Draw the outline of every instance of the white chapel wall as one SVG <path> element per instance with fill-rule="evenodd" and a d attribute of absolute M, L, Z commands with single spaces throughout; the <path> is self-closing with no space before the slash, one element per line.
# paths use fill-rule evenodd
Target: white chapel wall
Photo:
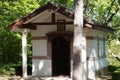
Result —
<path fill-rule="evenodd" d="M 51 71 L 52 73 L 51 68 L 51 60 L 46 60 L 42 59 L 40 60 L 33 60 L 32 71 L 32 76 L 52 76 L 52 74 Z"/>
<path fill-rule="evenodd" d="M 33 47 L 33 55 L 36 56 L 47 56 L 47 40 L 34 40 L 32 41 Z"/>
<path fill-rule="evenodd" d="M 98 42 L 96 41 L 98 40 L 86 40 L 86 44 L 88 45 L 85 46 L 86 48 L 87 57 L 95 57 L 102 56 L 103 54 L 103 41 L 99 41 L 99 47 L 97 47 Z M 47 54 L 47 39 L 43 39 L 45 40 L 34 40 L 32 41 L 33 45 L 33 56 L 46 56 Z M 50 76 L 52 72 L 51 72 L 51 68 L 52 68 L 51 64 L 51 60 L 44 60 L 46 61 L 42 60 L 33 60 L 33 67 L 34 65 L 35 69 L 33 69 L 33 76 L 36 72 L 37 73 L 40 71 L 41 72 L 40 75 L 45 75 L 45 73 L 41 71 L 45 70 L 43 69 L 46 68 L 46 70 L 49 65 L 50 71 L 50 72 L 47 73 L 50 73 L 46 75 Z M 46 33 L 52 32 L 53 31 L 57 31 L 57 29 L 56 25 L 48 25 L 44 26 L 40 25 L 42 26 L 37 26 L 37 30 L 33 31 L 32 32 L 32 37 L 46 37 Z M 103 59 L 93 60 L 95 61 L 89 60 L 88 59 L 87 66 L 90 71 L 91 68 L 95 68 L 92 70 L 97 70 L 103 67 L 107 66 L 107 62 L 106 58 L 101 58 Z M 88 36 L 92 36 L 101 37 L 101 38 L 106 37 L 106 34 L 103 32 L 98 30 L 88 29 L 84 29 L 84 37 Z M 73 25 L 66 25 L 66 31 L 73 31 L 74 27 L 73 29 Z M 44 68 L 40 70 L 38 68 L 38 64 L 40 63 L 42 64 L 44 62 L 47 65 L 44 65 Z M 98 54 L 98 50 L 99 48 L 99 52 Z M 72 66 L 72 62 L 71 60 L 71 64 Z M 72 71 L 72 67 L 71 65 L 71 69 Z M 44 61 L 42 62 L 40 61 Z M 106 48 L 105 49 L 106 51 Z M 34 71 L 35 70 L 37 71 Z"/>
<path fill-rule="evenodd" d="M 39 25 L 41 26 L 37 26 L 37 29 L 33 31 L 32 32 L 32 37 L 41 36 L 46 36 L 46 33 L 54 31 L 58 30 L 57 29 L 56 25 Z"/>
<path fill-rule="evenodd" d="M 94 39 L 87 39 L 87 43 L 86 41 L 87 45 L 86 44 L 87 48 L 87 58 L 89 58 L 87 61 L 87 70 L 88 74 L 87 74 L 89 79 L 94 79 L 95 77 L 95 71 L 99 70 L 107 66 L 108 64 L 107 63 L 107 59 L 105 55 L 106 55 L 106 48 L 105 44 L 106 46 L 106 41 L 103 39 L 106 38 L 106 33 L 101 31 L 90 29 L 85 29 L 84 31 L 87 36 L 85 37 L 90 36 L 94 37 L 92 38 Z"/>
<path fill-rule="evenodd" d="M 51 72 L 52 67 L 51 63 L 51 59 L 33 59 L 32 62 L 33 63 L 32 66 L 33 66 L 32 71 L 32 75 L 35 76 L 52 76 L 52 70 Z M 47 50 L 47 38 L 44 39 L 32 40 L 33 48 L 33 56 L 48 56 L 47 53 L 48 53 Z M 51 32 L 56 30 L 56 26 L 54 25 L 48 25 L 44 26 L 37 26 L 37 30 L 33 31 L 32 33 L 32 37 L 46 37 L 46 33 Z"/>

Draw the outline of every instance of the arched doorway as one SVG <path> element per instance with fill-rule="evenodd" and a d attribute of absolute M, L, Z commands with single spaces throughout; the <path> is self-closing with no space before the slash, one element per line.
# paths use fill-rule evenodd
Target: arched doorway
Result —
<path fill-rule="evenodd" d="M 52 41 L 52 75 L 54 76 L 58 76 L 62 75 L 66 76 L 70 76 L 70 41 L 67 40 L 63 37 L 55 37 Z"/>

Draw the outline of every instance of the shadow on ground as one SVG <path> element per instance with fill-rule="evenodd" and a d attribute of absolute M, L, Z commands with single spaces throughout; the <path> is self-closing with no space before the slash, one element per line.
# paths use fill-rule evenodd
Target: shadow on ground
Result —
<path fill-rule="evenodd" d="M 20 66 L 15 66 L 16 73 L 16 77 L 15 75 L 8 77 L 0 77 L 0 80 L 73 80 L 71 78 L 65 77 L 60 78 L 62 77 L 54 77 L 56 78 L 52 77 L 35 77 L 29 76 L 27 79 L 24 79 L 21 77 L 22 73 L 22 67 Z M 108 66 L 108 71 L 107 69 L 108 73 L 106 74 L 109 74 L 105 76 L 101 76 L 100 79 L 96 79 L 99 80 L 120 80 L 120 67 L 113 66 L 109 65 L 111 66 Z M 28 67 L 28 71 L 31 71 L 31 67 Z M 31 75 L 31 72 L 27 72 L 30 74 L 28 75 Z"/>

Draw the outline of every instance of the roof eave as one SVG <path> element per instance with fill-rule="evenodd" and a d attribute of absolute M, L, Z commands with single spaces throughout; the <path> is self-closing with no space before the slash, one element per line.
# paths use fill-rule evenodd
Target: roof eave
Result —
<path fill-rule="evenodd" d="M 74 19 L 74 13 L 69 11 L 69 10 L 62 6 L 60 6 L 57 4 L 49 2 L 49 3 L 37 9 L 25 17 L 18 20 L 19 21 L 14 22 L 8 26 L 8 28 L 11 32 L 13 28 L 18 27 L 19 28 L 23 26 L 23 23 L 29 20 L 37 15 L 42 12 L 48 9 L 54 10 L 54 11 L 59 13 L 71 19 Z M 94 22 L 90 21 L 90 23 L 85 17 L 84 22 L 84 26 L 90 28 L 95 29 L 99 29 L 100 31 L 100 29 L 104 31 L 112 32 L 116 31 L 112 28 L 104 25 L 99 25 L 98 23 L 97 26 Z"/>

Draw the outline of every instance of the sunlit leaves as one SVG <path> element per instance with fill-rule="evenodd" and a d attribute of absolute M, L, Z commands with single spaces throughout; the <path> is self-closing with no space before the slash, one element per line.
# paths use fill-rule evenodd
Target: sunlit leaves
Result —
<path fill-rule="evenodd" d="M 116 40 L 111 40 L 110 43 L 111 43 L 108 47 L 111 52 L 112 53 L 116 56 L 120 58 L 120 41 Z M 109 64 L 111 65 L 120 66 L 119 61 L 115 58 L 112 56 L 113 55 L 109 53 L 108 56 Z"/>
<path fill-rule="evenodd" d="M 21 61 L 21 35 L 18 33 L 14 33 L 12 32 L 11 34 L 10 30 L 9 32 L 7 26 L 12 22 L 26 15 L 32 11 L 39 7 L 39 1 L 37 0 L 23 0 L 25 1 L 21 0 L 3 0 L 3 1 L 1 0 L 0 3 L 0 61 L 3 63 L 8 63 L 10 62 L 19 63 L 19 61 Z M 17 58 L 17 62 L 16 60 Z"/>

